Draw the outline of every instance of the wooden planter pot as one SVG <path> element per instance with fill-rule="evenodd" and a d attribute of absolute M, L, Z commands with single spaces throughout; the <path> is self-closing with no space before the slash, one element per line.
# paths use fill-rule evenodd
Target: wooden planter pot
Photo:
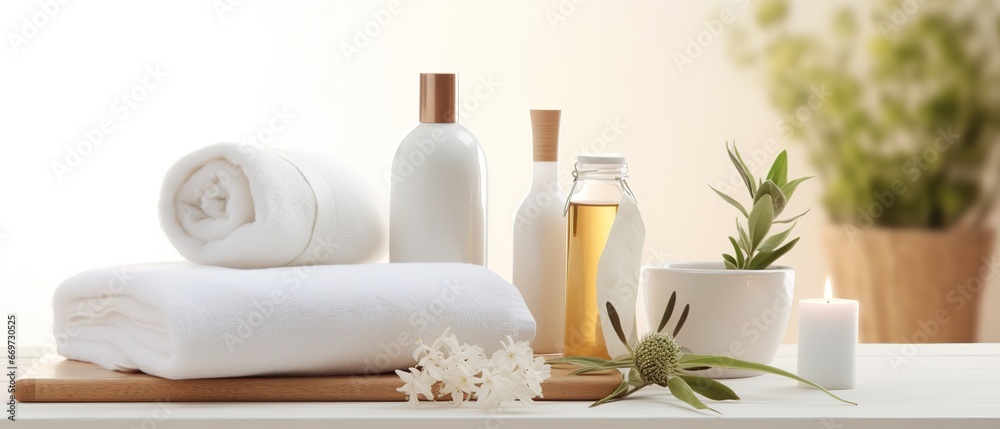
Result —
<path fill-rule="evenodd" d="M 941 231 L 877 228 L 862 229 L 844 225 L 830 225 L 824 231 L 824 241 L 836 295 L 860 301 L 860 341 L 865 342 L 893 343 L 958 342 L 975 342 L 980 303 L 983 289 L 994 276 L 1000 275 L 1000 267 L 992 258 L 994 231 L 986 228 L 961 227 Z"/>

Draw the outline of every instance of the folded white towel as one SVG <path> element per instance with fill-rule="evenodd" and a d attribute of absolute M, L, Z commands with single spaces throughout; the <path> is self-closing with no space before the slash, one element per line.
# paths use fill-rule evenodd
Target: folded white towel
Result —
<path fill-rule="evenodd" d="M 256 268 L 324 264 L 356 263 L 370 261 L 385 250 L 385 225 L 372 190 L 346 167 L 317 154 L 302 154 L 244 145 L 221 143 L 203 148 L 187 155 L 175 163 L 166 174 L 160 194 L 159 213 L 162 227 L 171 242 L 186 259 L 197 263 L 239 268 Z"/>
<path fill-rule="evenodd" d="M 490 352 L 499 348 L 504 335 L 529 342 L 534 336 L 535 322 L 516 288 L 482 266 L 452 263 L 339 265 L 242 270 L 177 263 L 161 263 L 94 269 L 69 278 L 57 288 L 54 298 L 54 331 L 61 356 L 92 362 L 109 369 L 136 370 L 171 379 L 228 377 L 273 374 L 317 375 L 322 374 L 370 374 L 413 366 L 412 354 L 417 337 L 430 342 L 448 327 L 464 342 L 481 345 Z"/>

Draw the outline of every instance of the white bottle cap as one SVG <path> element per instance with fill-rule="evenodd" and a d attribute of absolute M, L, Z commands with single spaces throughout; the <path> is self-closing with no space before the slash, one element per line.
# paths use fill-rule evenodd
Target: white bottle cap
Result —
<path fill-rule="evenodd" d="M 621 165 L 626 164 L 626 159 L 623 154 L 611 153 L 585 153 L 577 156 L 577 163 L 581 164 L 600 165 Z"/>

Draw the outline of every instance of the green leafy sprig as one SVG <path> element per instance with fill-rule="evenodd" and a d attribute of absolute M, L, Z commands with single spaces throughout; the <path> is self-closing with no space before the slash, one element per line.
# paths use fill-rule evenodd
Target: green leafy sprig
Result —
<path fill-rule="evenodd" d="M 841 402 L 853 405 L 858 404 L 840 398 L 817 384 L 791 373 L 771 366 L 723 356 L 694 354 L 685 348 L 680 347 L 674 338 L 684 325 L 690 310 L 690 305 L 685 305 L 679 320 L 671 335 L 662 332 L 671 318 L 676 302 L 676 291 L 671 296 L 657 330 L 646 335 L 634 346 L 628 344 L 616 309 L 610 302 L 606 303 L 610 321 L 619 339 L 626 347 L 629 353 L 610 360 L 587 356 L 571 356 L 549 361 L 553 364 L 570 364 L 578 367 L 571 375 L 615 369 L 626 369 L 626 374 L 618 388 L 608 396 L 593 403 L 591 407 L 623 399 L 648 386 L 657 385 L 668 388 L 672 395 L 698 410 L 707 410 L 721 414 L 706 405 L 698 396 L 714 401 L 739 400 L 739 396 L 725 384 L 697 374 L 715 367 L 754 371 L 779 375 L 804 383 L 822 391 Z"/>
<path fill-rule="evenodd" d="M 710 186 L 708 186 L 728 203 L 739 210 L 745 220 L 746 228 L 738 217 L 736 221 L 738 239 L 730 235 L 729 240 L 734 250 L 733 254 L 723 254 L 724 265 L 729 269 L 761 270 L 765 269 L 793 248 L 800 238 L 784 243 L 798 219 L 810 210 L 792 217 L 780 220 L 776 218 L 783 212 L 799 184 L 813 177 L 804 177 L 788 181 L 787 176 L 788 163 L 786 151 L 782 151 L 774 160 L 765 178 L 756 180 L 739 153 L 734 143 L 731 149 L 727 141 L 726 148 L 730 159 L 741 177 L 752 200 L 752 206 L 749 211 L 736 199 Z M 774 224 L 787 224 L 792 223 L 786 230 L 767 237 Z"/>

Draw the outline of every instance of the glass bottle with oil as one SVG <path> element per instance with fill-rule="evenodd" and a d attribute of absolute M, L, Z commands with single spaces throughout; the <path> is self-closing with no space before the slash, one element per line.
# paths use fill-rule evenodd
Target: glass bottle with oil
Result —
<path fill-rule="evenodd" d="M 609 358 L 600 320 L 599 305 L 597 301 L 597 268 L 621 200 L 626 194 L 631 197 L 627 183 L 627 166 L 624 156 L 616 154 L 586 154 L 578 156 L 574 176 L 574 183 L 567 201 L 566 210 L 568 218 L 567 227 L 566 316 L 564 346 L 565 356 L 589 356 Z"/>

